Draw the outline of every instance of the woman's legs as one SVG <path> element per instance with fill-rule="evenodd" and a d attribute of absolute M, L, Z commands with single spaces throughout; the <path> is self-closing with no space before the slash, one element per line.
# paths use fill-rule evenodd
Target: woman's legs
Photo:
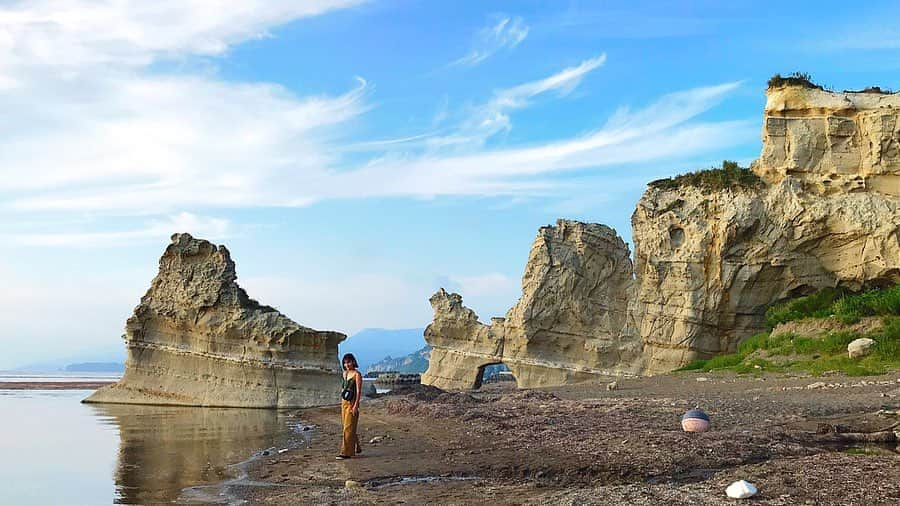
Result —
<path fill-rule="evenodd" d="M 357 432 L 357 428 L 359 413 L 352 414 L 352 403 L 342 400 L 341 405 L 342 415 L 343 435 L 340 455 L 347 457 L 353 456 L 361 449 L 358 438 Z"/>

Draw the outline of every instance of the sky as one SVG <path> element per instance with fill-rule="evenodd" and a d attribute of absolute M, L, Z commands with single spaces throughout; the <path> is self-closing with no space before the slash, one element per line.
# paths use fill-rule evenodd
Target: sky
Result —
<path fill-rule="evenodd" d="M 520 294 L 520 277 L 537 229 L 562 217 L 611 225 L 630 244 L 630 215 L 648 181 L 735 160 L 747 165 L 759 155 L 765 82 L 773 73 L 808 72 L 819 82 L 839 90 L 875 85 L 900 89 L 900 8 L 893 2 L 687 2 L 340 0 L 269 1 L 259 0 L 128 1 L 0 0 L 0 278 L 0 369 L 51 359 L 95 359 L 121 355 L 124 323 L 150 283 L 171 233 L 185 232 L 228 246 L 237 264 L 238 281 L 254 297 L 307 326 L 353 333 L 364 328 L 416 328 L 431 322 L 428 297 L 440 287 L 459 292 L 482 319 L 504 314 Z"/>

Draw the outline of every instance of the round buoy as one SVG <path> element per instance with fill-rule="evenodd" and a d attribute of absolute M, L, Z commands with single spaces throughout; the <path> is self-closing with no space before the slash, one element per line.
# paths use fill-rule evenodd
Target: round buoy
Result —
<path fill-rule="evenodd" d="M 710 419 L 706 413 L 699 409 L 692 409 L 685 413 L 682 418 L 682 427 L 685 432 L 704 432 L 710 427 Z"/>

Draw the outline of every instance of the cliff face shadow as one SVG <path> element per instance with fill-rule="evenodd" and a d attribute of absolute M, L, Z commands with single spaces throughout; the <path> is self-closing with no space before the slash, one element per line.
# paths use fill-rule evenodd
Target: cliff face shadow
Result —
<path fill-rule="evenodd" d="M 246 460 L 260 450 L 286 444 L 289 438 L 284 413 L 273 410 L 226 408 L 198 408 L 126 405 L 92 405 L 97 416 L 118 430 L 120 445 L 114 477 L 116 486 L 115 504 L 150 504 L 169 503 L 177 499 L 183 489 L 190 486 L 217 483 L 233 477 L 228 469 L 229 465 Z"/>

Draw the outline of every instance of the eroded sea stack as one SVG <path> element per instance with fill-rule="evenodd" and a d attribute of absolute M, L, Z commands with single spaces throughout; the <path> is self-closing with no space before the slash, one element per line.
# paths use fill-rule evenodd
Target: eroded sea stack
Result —
<path fill-rule="evenodd" d="M 840 286 L 854 289 L 900 282 L 900 96 L 876 93 L 835 93 L 804 85 L 769 88 L 764 120 L 762 156 L 740 180 L 711 185 L 701 177 L 682 177 L 651 183 L 631 218 L 635 245 L 634 279 L 626 245 L 606 226 L 565 221 L 540 230 L 523 276 L 523 297 L 507 315 L 490 326 L 481 324 L 457 294 L 436 293 L 431 300 L 436 316 L 424 335 L 435 351 L 423 382 L 444 388 L 470 388 L 479 367 L 487 363 L 506 362 L 522 387 L 559 385 L 596 374 L 663 373 L 695 360 L 733 351 L 741 340 L 764 329 L 764 310 L 775 302 L 824 288 Z M 619 240 L 582 241 L 585 231 Z"/>
<path fill-rule="evenodd" d="M 276 310 L 252 300 L 236 282 L 235 266 L 227 249 L 185 234 L 175 234 L 160 261 L 159 272 L 126 325 L 127 360 L 125 374 L 118 383 L 97 391 L 84 402 L 268 408 L 303 407 L 333 404 L 339 395 L 337 346 L 346 336 L 338 332 L 318 331 L 297 324 Z"/>
<path fill-rule="evenodd" d="M 523 296 L 504 318 L 494 318 L 492 326 L 480 323 L 474 312 L 463 305 L 461 296 L 441 290 L 429 299 L 434 309 L 434 320 L 425 331 L 426 342 L 433 347 L 428 370 L 422 377 L 422 382 L 446 389 L 462 389 L 479 386 L 483 366 L 496 363 L 506 364 L 516 377 L 518 386 L 523 388 L 580 381 L 597 375 L 638 374 L 641 344 L 635 333 L 627 308 L 629 296 L 633 283 L 633 272 L 629 249 L 621 238 L 608 226 L 559 220 L 557 225 L 541 228 L 533 244 L 522 281 Z"/>

